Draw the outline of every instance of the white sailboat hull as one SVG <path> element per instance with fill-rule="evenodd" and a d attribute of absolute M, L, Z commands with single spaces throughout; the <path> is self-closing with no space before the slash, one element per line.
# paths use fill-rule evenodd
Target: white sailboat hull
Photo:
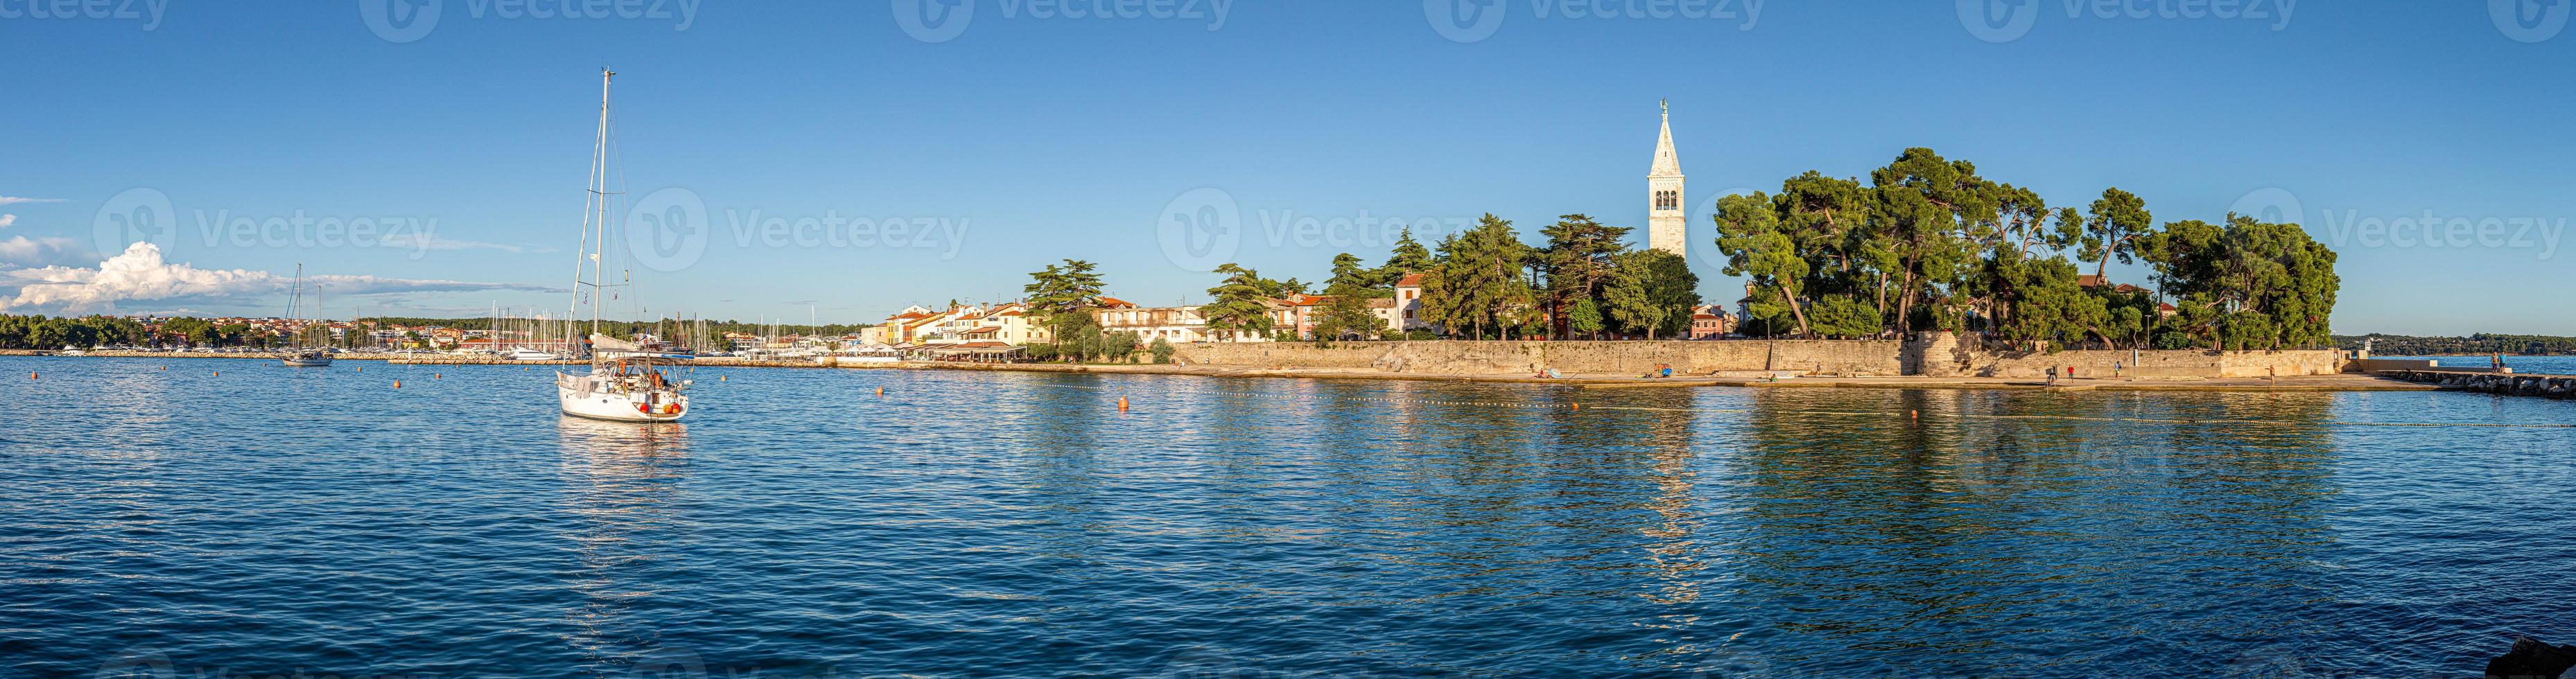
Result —
<path fill-rule="evenodd" d="M 575 375 L 558 371 L 557 385 L 561 413 L 591 419 L 624 422 L 667 422 L 679 420 L 688 410 L 688 398 L 675 389 L 620 389 L 613 378 L 594 375 Z"/>
<path fill-rule="evenodd" d="M 326 367 L 331 365 L 334 359 L 328 356 L 312 357 L 303 357 L 291 356 L 280 359 L 283 365 L 293 367 Z"/>

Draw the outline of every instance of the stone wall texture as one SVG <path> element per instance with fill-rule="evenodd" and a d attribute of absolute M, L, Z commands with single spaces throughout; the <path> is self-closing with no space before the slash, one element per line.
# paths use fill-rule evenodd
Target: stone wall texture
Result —
<path fill-rule="evenodd" d="M 1185 364 L 1277 368 L 1371 368 L 1417 374 L 1534 374 L 1548 367 L 1571 374 L 1641 374 L 1667 363 L 1678 374 L 1774 371 L 1816 375 L 2042 377 L 2049 366 L 2072 367 L 2079 376 L 2110 376 L 2117 367 L 2122 374 L 2141 377 L 2202 378 L 2318 375 L 2335 373 L 2340 366 L 2341 352 L 2322 350 L 2255 352 L 2077 350 L 2049 353 L 2024 347 L 1990 346 L 1948 335 L 1926 335 L 1915 340 L 1778 340 L 1557 342 L 1551 341 L 1413 341 L 1343 342 L 1321 348 L 1312 343 L 1214 343 L 1177 346 L 1176 357 Z"/>

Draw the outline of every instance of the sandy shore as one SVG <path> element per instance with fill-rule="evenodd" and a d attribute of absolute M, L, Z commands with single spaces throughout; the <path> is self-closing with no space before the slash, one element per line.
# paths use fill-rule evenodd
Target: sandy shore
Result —
<path fill-rule="evenodd" d="M 1196 365 L 1083 365 L 1044 363 L 1000 364 L 932 362 L 903 362 L 836 367 L 861 370 L 932 370 L 1164 375 L 1236 378 L 1345 379 L 1570 385 L 1590 389 L 1709 387 L 1939 389 L 2021 389 L 2063 391 L 2116 390 L 2147 391 L 2434 391 L 2438 386 L 2360 374 L 2231 379 L 2064 379 L 2051 386 L 2043 380 L 2010 378 L 1894 376 L 1871 377 L 1815 376 L 1755 373 L 1690 376 L 1650 379 L 1627 375 L 1569 374 L 1557 379 L 1515 375 L 1402 373 L 1360 368 L 1298 368 Z M 351 353 L 339 356 L 340 361 L 381 361 L 394 364 L 433 365 L 554 365 L 574 362 L 532 362 L 456 356 Z M 102 352 L 91 356 L 131 358 L 273 360 L 272 355 L 198 352 Z M 700 367 L 787 368 L 834 368 L 810 361 L 765 361 L 734 358 L 702 358 L 691 363 Z M 47 352 L 13 350 L 0 355 L 34 355 Z"/>

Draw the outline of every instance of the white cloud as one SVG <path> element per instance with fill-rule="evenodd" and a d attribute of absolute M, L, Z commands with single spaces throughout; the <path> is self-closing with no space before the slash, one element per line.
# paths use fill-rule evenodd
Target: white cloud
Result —
<path fill-rule="evenodd" d="M 63 202 L 64 199 L 30 198 L 26 197 L 6 196 L 0 196 L 0 205 L 19 203 L 40 203 Z"/>
<path fill-rule="evenodd" d="M 15 236 L 0 240 L 0 265 L 42 266 L 68 264 L 78 262 L 95 261 L 95 255 L 88 252 L 77 239 L 56 237 L 38 237 Z M 5 222 L 0 222 L 0 226 L 5 226 Z"/>
<path fill-rule="evenodd" d="M 490 249 L 518 254 L 531 253 L 551 253 L 557 250 L 540 246 L 453 240 L 411 232 L 396 232 L 381 239 L 381 246 L 411 248 L 425 251 L 432 250 L 451 250 Z"/>
<path fill-rule="evenodd" d="M 0 214 L 0 228 L 6 228 L 15 224 L 17 217 L 15 214 Z"/>
<path fill-rule="evenodd" d="M 38 308 L 84 311 L 108 310 L 125 301 L 217 298 L 272 295 L 285 290 L 292 278 L 250 269 L 201 269 L 185 263 L 169 264 L 156 244 L 137 241 L 124 252 L 99 263 L 96 268 L 58 266 L 0 271 L 0 285 L 18 284 L 15 296 L 0 304 L 0 310 Z M 544 285 L 405 279 L 344 275 L 307 276 L 306 283 L 342 295 L 501 290 L 550 291 Z"/>

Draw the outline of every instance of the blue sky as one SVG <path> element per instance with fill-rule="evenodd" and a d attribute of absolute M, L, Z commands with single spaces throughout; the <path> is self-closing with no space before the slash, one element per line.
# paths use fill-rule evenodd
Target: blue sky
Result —
<path fill-rule="evenodd" d="M 2283 207 L 2342 256 L 2337 332 L 2576 334 L 2570 253 L 2552 247 L 2576 210 L 2571 134 L 2576 36 L 2562 34 L 2570 3 L 2120 3 L 2021 0 L 2020 4 L 1494 0 L 1319 2 L 896 0 L 891 4 L 361 0 L 302 11 L 229 3 L 113 2 L 100 11 L 0 0 L 0 126 L 0 296 L 16 313 L 85 310 L 277 313 L 279 277 L 300 263 L 332 289 L 331 314 L 478 315 L 492 304 L 560 310 L 572 270 L 602 64 L 616 68 L 619 138 L 630 201 L 703 241 L 640 259 L 634 297 L 653 312 L 865 322 L 903 305 L 1014 296 L 1030 271 L 1063 257 L 1098 261 L 1114 295 L 1148 304 L 1204 300 L 1213 257 L 1317 282 L 1337 251 L 1383 258 L 1385 235 L 1355 226 L 1392 218 L 1447 229 L 1490 211 L 1534 232 L 1565 212 L 1642 227 L 1658 99 L 1669 99 L 1693 209 L 1692 257 L 1711 300 L 1740 296 L 1711 248 L 1706 206 L 1726 189 L 1766 189 L 1805 169 L 1858 177 L 1910 146 L 1928 146 L 2061 204 L 2084 204 L 2108 185 L 2142 194 L 2159 221 L 2220 218 L 2234 205 Z M 1219 217 L 1241 240 L 1168 249 L 1170 214 Z M 136 255 L 118 227 L 138 210 L 167 218 L 158 262 Z M 297 217 L 380 230 L 326 241 L 313 227 L 228 236 L 226 221 L 287 223 Z M 902 21 L 926 1 L 948 11 L 947 23 Z M 1439 31 L 1431 9 L 1471 18 Z M 792 227 L 774 239 L 758 229 L 771 216 Z M 828 234 L 791 225 L 848 219 Z"/>

